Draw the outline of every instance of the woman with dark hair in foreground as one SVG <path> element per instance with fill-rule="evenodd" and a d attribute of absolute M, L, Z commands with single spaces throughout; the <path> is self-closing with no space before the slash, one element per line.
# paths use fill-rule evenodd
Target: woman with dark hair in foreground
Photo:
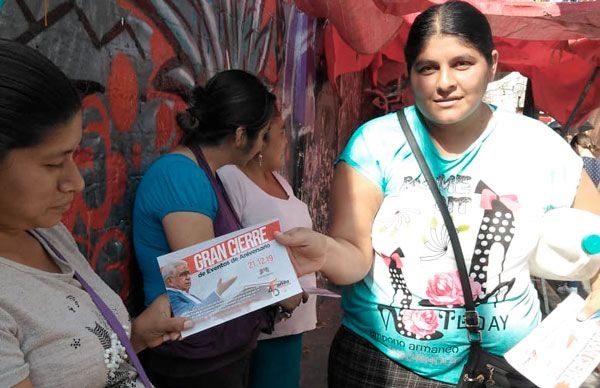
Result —
<path fill-rule="evenodd" d="M 170 306 L 166 296 L 157 299 L 138 317 L 131 321 L 122 300 L 97 276 L 79 251 L 71 234 L 60 221 L 63 214 L 68 210 L 75 194 L 83 190 L 84 182 L 74 161 L 74 156 L 82 135 L 82 115 L 79 95 L 65 75 L 51 62 L 33 49 L 18 43 L 0 40 L 0 385 L 4 387 L 143 387 L 151 387 L 135 354 L 149 346 L 156 346 L 166 340 L 178 339 L 180 330 L 191 327 L 191 322 L 180 318 L 170 318 Z"/>

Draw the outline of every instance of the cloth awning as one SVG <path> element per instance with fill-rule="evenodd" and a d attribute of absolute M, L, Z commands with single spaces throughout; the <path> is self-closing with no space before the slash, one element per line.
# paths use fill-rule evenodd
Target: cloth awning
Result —
<path fill-rule="evenodd" d="M 469 0 L 486 15 L 491 25 L 496 47 L 500 54 L 500 71 L 517 71 L 531 79 L 535 104 L 537 108 L 546 112 L 564 125 L 592 74 L 596 66 L 600 66 L 600 2 L 556 3 L 526 1 L 488 0 Z M 339 75 L 369 68 L 374 86 L 382 86 L 400 78 L 406 73 L 403 48 L 411 24 L 419 13 L 433 4 L 445 1 L 437 0 L 295 0 L 296 6 L 310 15 L 329 19 L 324 31 L 324 48 L 330 81 L 334 82 Z M 574 125 L 581 123 L 592 110 L 600 106 L 600 77 L 597 77 L 575 118 Z"/>

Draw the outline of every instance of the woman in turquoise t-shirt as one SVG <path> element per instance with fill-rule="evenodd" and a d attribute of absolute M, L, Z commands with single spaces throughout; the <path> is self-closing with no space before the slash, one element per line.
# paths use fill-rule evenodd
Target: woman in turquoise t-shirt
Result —
<path fill-rule="evenodd" d="M 494 49 L 490 27 L 484 15 L 466 2 L 449 2 L 431 7 L 415 19 L 404 50 L 415 105 L 404 109 L 411 128 L 445 197 L 457 230 L 471 279 L 471 287 L 481 320 L 484 349 L 500 356 L 532 330 L 540 320 L 538 299 L 529 277 L 528 257 L 537 246 L 539 221 L 548 209 L 574 206 L 600 215 L 600 198 L 579 159 L 560 138 L 540 122 L 513 113 L 505 112 L 481 102 L 488 83 L 494 79 L 499 53 Z M 464 320 L 464 297 L 445 225 L 393 112 L 365 123 L 354 134 L 338 159 L 333 182 L 330 236 L 299 228 L 278 236 L 278 240 L 291 248 L 294 257 L 314 260 L 306 271 L 319 269 L 334 283 L 347 286 L 343 298 L 344 321 L 331 346 L 328 377 L 330 387 L 384 387 L 399 386 L 444 387 L 456 384 L 470 350 Z M 600 309 L 600 282 L 596 282 L 586 313 Z M 528 144 L 539 144 L 533 152 Z"/>

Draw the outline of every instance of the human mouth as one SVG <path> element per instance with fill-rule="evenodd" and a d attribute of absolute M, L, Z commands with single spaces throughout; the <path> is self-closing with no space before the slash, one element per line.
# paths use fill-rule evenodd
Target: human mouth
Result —
<path fill-rule="evenodd" d="M 71 201 L 64 203 L 60 205 L 55 206 L 54 208 L 64 212 L 65 211 L 67 211 L 71 206 Z"/>
<path fill-rule="evenodd" d="M 453 106 L 457 103 L 463 98 L 461 97 L 454 97 L 450 98 L 438 99 L 433 100 L 437 105 L 443 108 L 448 108 Z"/>

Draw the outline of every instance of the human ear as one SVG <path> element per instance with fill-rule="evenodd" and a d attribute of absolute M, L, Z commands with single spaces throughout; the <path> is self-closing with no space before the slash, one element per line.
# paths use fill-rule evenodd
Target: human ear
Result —
<path fill-rule="evenodd" d="M 247 142 L 247 136 L 246 129 L 242 127 L 238 127 L 235 132 L 235 144 L 236 148 L 243 149 L 245 146 Z"/>
<path fill-rule="evenodd" d="M 499 55 L 498 51 L 494 49 L 491 54 L 492 58 L 492 62 L 490 66 L 489 67 L 489 82 L 493 81 L 497 70 L 497 67 L 499 59 Z"/>

